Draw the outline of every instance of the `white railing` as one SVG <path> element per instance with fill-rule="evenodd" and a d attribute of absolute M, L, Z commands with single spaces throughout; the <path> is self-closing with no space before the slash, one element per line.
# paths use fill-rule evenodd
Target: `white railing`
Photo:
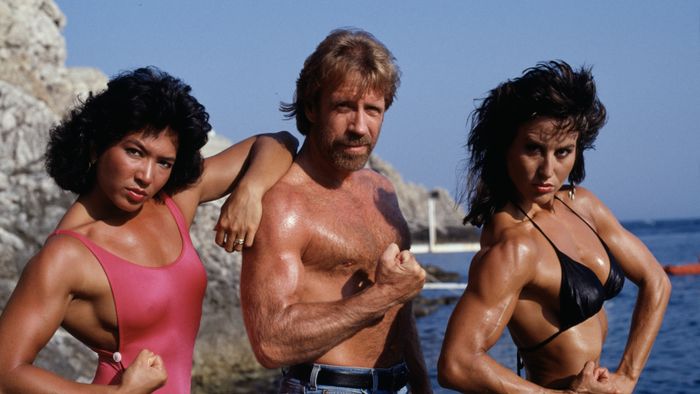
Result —
<path fill-rule="evenodd" d="M 424 284 L 423 290 L 465 290 L 467 283 L 446 282 L 429 282 Z"/>
<path fill-rule="evenodd" d="M 428 226 L 429 236 L 428 243 L 414 244 L 411 247 L 411 252 L 420 254 L 421 253 L 454 253 L 475 252 L 480 250 L 480 244 L 477 242 L 463 242 L 441 243 L 437 243 L 436 236 L 436 226 L 435 201 L 438 196 L 438 192 L 432 191 L 428 203 Z"/>
<path fill-rule="evenodd" d="M 412 244 L 410 251 L 416 254 L 429 253 L 456 253 L 475 252 L 480 250 L 480 245 L 477 243 L 464 242 L 466 243 L 442 243 L 438 244 L 434 243 L 422 244 Z"/>

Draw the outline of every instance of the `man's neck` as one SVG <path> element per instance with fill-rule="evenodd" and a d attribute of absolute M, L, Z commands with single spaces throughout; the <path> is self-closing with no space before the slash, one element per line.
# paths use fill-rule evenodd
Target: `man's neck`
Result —
<path fill-rule="evenodd" d="M 321 186 L 331 189 L 341 188 L 353 179 L 353 176 L 357 171 L 339 169 L 326 159 L 327 158 L 318 152 L 309 144 L 305 142 L 298 154 L 295 161 L 308 176 Z"/>

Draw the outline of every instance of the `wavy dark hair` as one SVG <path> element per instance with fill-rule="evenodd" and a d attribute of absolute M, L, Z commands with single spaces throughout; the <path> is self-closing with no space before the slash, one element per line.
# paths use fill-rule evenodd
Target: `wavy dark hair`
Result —
<path fill-rule="evenodd" d="M 487 222 L 493 214 L 504 207 L 507 202 L 515 199 L 515 189 L 507 173 L 506 152 L 514 139 L 519 127 L 537 117 L 553 118 L 560 130 L 566 132 L 578 132 L 575 163 L 568 179 L 573 186 L 585 179 L 584 150 L 591 149 L 601 127 L 606 123 L 606 109 L 597 96 L 595 83 L 589 66 L 574 70 L 566 62 L 558 60 L 539 63 L 534 67 L 526 69 L 520 77 L 502 83 L 489 94 L 471 114 L 469 135 L 466 147 L 470 155 L 465 190 L 462 194 L 462 201 L 467 196 L 469 208 L 464 222 L 479 226 Z"/>
<path fill-rule="evenodd" d="M 349 74 L 358 73 L 359 79 L 358 94 L 363 94 L 369 91 L 383 92 L 387 110 L 394 101 L 400 82 L 400 71 L 391 52 L 378 40 L 371 33 L 358 29 L 338 29 L 333 31 L 320 43 L 316 49 L 305 61 L 296 83 L 296 89 L 293 103 L 281 103 L 280 110 L 286 113 L 285 118 L 290 119 L 296 118 L 297 128 L 302 135 L 308 135 L 312 122 L 306 117 L 306 109 L 314 107 L 317 103 L 324 87 L 337 86 L 345 81 Z"/>
<path fill-rule="evenodd" d="M 211 126 L 208 121 L 209 116 L 204 107 L 190 93 L 192 88 L 180 80 L 154 67 L 145 67 L 122 73 L 111 79 L 104 91 L 89 97 L 69 113 L 65 119 L 51 130 L 45 156 L 45 166 L 48 173 L 60 187 L 81 195 L 91 190 L 95 182 L 95 170 L 92 164 L 103 152 L 131 133 L 143 131 L 150 135 L 156 135 L 168 128 L 178 135 L 178 145 L 176 159 L 169 178 L 162 190 L 170 195 L 198 181 L 202 171 L 203 159 L 199 150 L 206 143 Z"/>

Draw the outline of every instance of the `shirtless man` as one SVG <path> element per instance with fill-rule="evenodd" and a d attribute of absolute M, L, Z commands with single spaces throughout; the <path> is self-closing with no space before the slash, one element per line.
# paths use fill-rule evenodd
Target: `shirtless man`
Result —
<path fill-rule="evenodd" d="M 423 287 L 425 273 L 409 251 L 410 235 L 391 183 L 384 177 L 364 167 L 379 135 L 385 111 L 390 107 L 399 83 L 399 71 L 390 52 L 368 32 L 354 30 L 336 30 L 329 35 L 306 61 L 298 79 L 294 103 L 281 106 L 290 118 L 295 117 L 298 129 L 307 139 L 289 171 L 263 198 L 263 217 L 253 247 L 244 251 L 241 279 L 241 299 L 247 332 L 258 361 L 267 368 L 284 367 L 285 376 L 279 389 L 283 393 L 320 392 L 331 389 L 338 392 L 405 393 L 431 393 L 413 316 L 411 300 Z"/>

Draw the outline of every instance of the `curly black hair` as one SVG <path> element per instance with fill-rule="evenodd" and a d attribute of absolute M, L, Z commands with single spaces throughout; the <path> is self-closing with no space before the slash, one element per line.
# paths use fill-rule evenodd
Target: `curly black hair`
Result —
<path fill-rule="evenodd" d="M 168 128 L 178 135 L 177 156 L 169 178 L 162 191 L 171 194 L 186 188 L 197 181 L 202 172 L 203 160 L 199 150 L 207 141 L 211 126 L 208 121 L 209 116 L 204 107 L 190 93 L 192 88 L 182 81 L 155 67 L 145 67 L 122 73 L 111 79 L 105 90 L 95 95 L 91 94 L 87 99 L 69 113 L 65 119 L 51 130 L 45 156 L 45 166 L 48 173 L 62 189 L 82 194 L 91 190 L 95 182 L 95 171 L 92 164 L 103 152 L 131 133 L 142 131 L 150 135 L 156 135 Z"/>
<path fill-rule="evenodd" d="M 575 164 L 569 176 L 569 181 L 572 185 L 580 183 L 585 177 L 583 151 L 592 148 L 600 128 L 606 123 L 606 109 L 597 96 L 595 83 L 590 68 L 582 67 L 575 71 L 563 60 L 538 63 L 535 67 L 526 69 L 522 76 L 502 83 L 490 93 L 472 113 L 470 119 L 471 126 L 466 147 L 470 154 L 466 187 L 462 196 L 467 195 L 469 206 L 464 222 L 479 226 L 487 222 L 492 215 L 515 197 L 513 185 L 508 175 L 506 165 L 506 152 L 515 138 L 518 128 L 536 117 L 554 118 L 559 129 L 566 132 L 578 132 Z"/>

